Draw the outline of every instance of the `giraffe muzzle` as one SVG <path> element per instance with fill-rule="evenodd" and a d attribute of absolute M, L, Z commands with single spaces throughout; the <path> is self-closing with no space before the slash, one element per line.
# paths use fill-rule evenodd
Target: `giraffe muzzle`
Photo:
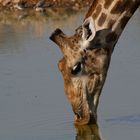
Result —
<path fill-rule="evenodd" d="M 87 112 L 86 113 L 83 117 L 83 114 L 75 113 L 74 112 L 75 116 L 74 119 L 75 121 L 76 126 L 77 125 L 81 125 L 92 124 L 96 124 L 96 115 L 92 112 L 90 110 Z"/>
<path fill-rule="evenodd" d="M 95 124 L 97 120 L 97 116 L 95 112 L 94 105 L 93 105 L 91 99 L 90 101 L 87 99 L 83 100 L 85 99 L 82 100 L 83 99 L 78 99 L 80 100 L 79 102 L 81 101 L 81 103 L 75 104 L 77 103 L 72 104 L 73 111 L 75 115 L 74 120 L 76 125 L 80 125 L 91 124 Z M 92 103 L 92 106 L 89 105 L 91 105 Z"/>

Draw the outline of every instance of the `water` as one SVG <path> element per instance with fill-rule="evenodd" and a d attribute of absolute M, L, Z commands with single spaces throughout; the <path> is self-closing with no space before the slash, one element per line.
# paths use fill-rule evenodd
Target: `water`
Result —
<path fill-rule="evenodd" d="M 106 83 L 105 84 L 100 101 L 98 113 L 99 120 L 98 121 L 98 126 L 92 125 L 94 126 L 75 127 L 73 124 L 73 112 L 71 111 L 71 107 L 64 94 L 62 77 L 57 67 L 57 62 L 61 57 L 61 53 L 54 43 L 49 40 L 49 36 L 56 27 L 62 28 L 65 33 L 72 34 L 75 28 L 82 23 L 84 12 L 79 11 L 78 13 L 73 12 L 71 13 L 68 9 L 65 13 L 62 8 L 60 11 L 56 10 L 55 11 L 49 10 L 46 15 L 39 13 L 34 13 L 33 11 L 23 12 L 9 12 L 5 11 L 0 13 L 0 91 L 0 139 L 3 140 L 60 140 L 82 140 L 80 139 L 89 140 L 116 140 L 120 139 L 125 140 L 140 140 L 140 108 L 139 110 L 140 102 L 139 103 L 140 96 L 139 92 L 140 80 L 140 46 L 139 48 L 140 40 L 139 38 L 140 34 L 140 22 L 139 9 L 131 20 L 122 35 L 115 49 L 112 59 Z"/>

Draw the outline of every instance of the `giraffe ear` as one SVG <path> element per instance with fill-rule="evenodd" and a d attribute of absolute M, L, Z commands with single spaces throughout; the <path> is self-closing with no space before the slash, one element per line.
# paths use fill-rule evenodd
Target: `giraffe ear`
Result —
<path fill-rule="evenodd" d="M 86 41 L 87 43 L 93 40 L 94 36 L 95 38 L 96 30 L 95 25 L 92 17 L 88 17 L 90 18 L 87 18 L 84 22 L 82 26 L 82 30 L 83 32 L 82 37 L 83 41 Z"/>

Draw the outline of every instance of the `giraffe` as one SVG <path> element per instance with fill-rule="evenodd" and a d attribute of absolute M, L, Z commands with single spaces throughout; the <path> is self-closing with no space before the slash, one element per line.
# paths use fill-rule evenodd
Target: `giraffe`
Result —
<path fill-rule="evenodd" d="M 140 2 L 139 0 L 94 0 L 85 17 L 82 25 L 77 28 L 74 35 L 68 37 L 59 29 L 55 30 L 49 38 L 58 45 L 63 54 L 63 58 L 59 61 L 58 66 L 62 74 L 64 81 L 64 87 L 66 95 L 72 107 L 75 117 L 75 124 L 81 125 L 88 124 L 97 123 L 97 109 L 102 89 L 106 79 L 109 66 L 112 54 L 115 46 L 119 38 L 127 23 L 139 6 Z"/>

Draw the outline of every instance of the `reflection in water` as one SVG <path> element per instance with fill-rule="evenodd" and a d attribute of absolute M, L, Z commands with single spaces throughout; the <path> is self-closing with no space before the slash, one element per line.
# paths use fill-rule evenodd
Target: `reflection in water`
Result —
<path fill-rule="evenodd" d="M 76 26 L 77 27 L 81 18 L 81 15 L 83 15 L 84 10 L 80 11 L 76 11 L 68 9 L 57 8 L 51 9 L 48 8 L 45 13 L 35 12 L 34 10 L 18 11 L 10 11 L 6 10 L 0 11 L 0 53 L 3 53 L 8 50 L 13 51 L 19 49 L 19 47 L 21 48 L 23 42 L 27 40 L 25 39 L 30 37 L 28 36 L 32 36 L 32 40 L 34 38 L 40 39 L 45 37 L 47 35 L 46 40 L 50 38 L 49 37 L 52 32 L 55 28 L 68 28 L 69 26 L 70 31 L 72 30 L 73 26 Z M 9 42 L 10 41 L 15 44 L 12 49 L 11 45 L 10 43 L 10 47 L 6 44 L 4 43 Z M 47 45 L 48 46 L 49 42 L 47 42 L 45 46 Z M 67 25 L 66 23 L 67 20 Z"/>
<path fill-rule="evenodd" d="M 46 23 L 49 27 L 49 28 L 53 30 L 58 27 L 64 27 L 67 19 L 68 26 L 67 24 L 67 27 L 71 27 L 71 25 L 77 21 L 77 16 L 81 14 L 83 10 L 81 11 L 75 11 L 70 9 L 66 9 L 57 8 L 53 9 L 46 9 L 48 10 L 44 13 L 36 12 L 34 10 L 18 11 L 19 12 L 15 11 L 0 11 L 0 29 L 1 29 L 1 25 L 5 25 L 12 26 L 13 30 L 17 32 L 18 33 L 26 29 L 28 25 L 29 26 L 32 26 L 33 30 L 34 28 L 35 34 L 36 34 L 40 37 L 41 36 L 46 32 L 44 29 L 44 28 L 46 25 Z M 53 25 L 52 23 L 53 20 Z M 1 34 L 1 30 L 0 31 Z"/>
<path fill-rule="evenodd" d="M 94 124 L 95 125 L 89 125 L 79 126 L 75 126 L 77 134 L 76 135 L 76 140 L 101 140 L 100 136 L 99 131 L 98 125 Z"/>
<path fill-rule="evenodd" d="M 134 114 L 132 115 L 131 115 L 119 117 L 106 119 L 106 122 L 111 123 L 115 123 L 113 124 L 118 123 L 116 124 L 125 123 L 134 123 L 132 124 L 137 123 L 137 124 L 140 123 L 140 114 Z"/>

